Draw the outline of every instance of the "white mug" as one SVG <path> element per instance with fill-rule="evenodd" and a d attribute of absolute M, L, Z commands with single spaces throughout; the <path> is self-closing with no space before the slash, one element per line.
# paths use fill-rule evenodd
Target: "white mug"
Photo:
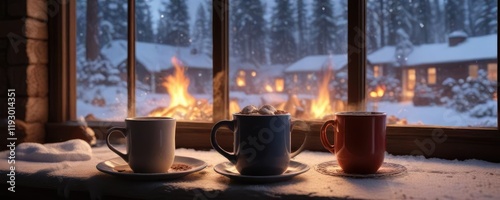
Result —
<path fill-rule="evenodd" d="M 168 117 L 134 117 L 125 119 L 126 124 L 126 128 L 118 127 L 114 127 L 108 130 L 106 137 L 106 142 L 109 148 L 127 162 L 132 170 L 136 173 L 166 173 L 172 165 L 175 157 L 175 136 L 176 120 Z M 127 153 L 122 153 L 110 144 L 109 140 L 110 134 L 116 131 L 120 132 L 127 138 Z"/>

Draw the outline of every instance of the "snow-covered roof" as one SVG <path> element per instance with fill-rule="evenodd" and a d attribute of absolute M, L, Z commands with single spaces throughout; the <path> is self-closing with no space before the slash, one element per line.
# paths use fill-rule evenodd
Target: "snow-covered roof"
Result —
<path fill-rule="evenodd" d="M 152 43 L 140 42 L 136 42 L 136 56 L 137 62 L 141 63 L 149 72 L 157 72 L 168 69 L 173 67 L 170 59 L 175 56 L 182 61 L 184 65 L 190 68 L 195 68 L 212 69 L 212 62 L 211 58 L 203 54 L 192 54 L 190 48 L 186 47 L 176 47 L 167 45 Z M 117 66 L 124 62 L 127 58 L 127 42 L 124 40 L 115 40 L 101 49 L 101 53 L 115 66 Z"/>
<path fill-rule="evenodd" d="M 338 55 L 319 55 L 309 56 L 305 57 L 289 66 L 285 71 L 286 73 L 297 72 L 301 72 L 320 71 L 325 68 L 329 66 L 331 63 L 333 71 L 334 70 L 339 70 L 345 66 L 346 66 L 347 62 L 347 54 L 342 54 Z"/>
<path fill-rule="evenodd" d="M 385 46 L 380 49 L 368 55 L 367 58 L 369 62 L 379 64 L 393 63 L 396 62 L 395 55 L 395 46 Z"/>
<path fill-rule="evenodd" d="M 447 43 L 426 44 L 414 47 L 413 51 L 409 55 L 405 66 L 413 66 L 427 64 L 433 64 L 446 63 L 470 61 L 489 59 L 497 59 L 497 34 L 467 38 L 465 41 L 455 46 L 451 46 Z M 393 63 L 397 63 L 395 56 L 395 46 L 386 46 L 368 55 L 368 59 L 370 63 L 374 64 Z"/>

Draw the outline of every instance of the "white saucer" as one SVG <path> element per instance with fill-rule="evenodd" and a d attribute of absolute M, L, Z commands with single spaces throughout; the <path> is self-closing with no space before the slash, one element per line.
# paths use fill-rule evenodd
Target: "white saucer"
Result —
<path fill-rule="evenodd" d="M 130 179 L 135 180 L 166 180 L 179 178 L 187 175 L 191 173 L 199 171 L 205 168 L 208 165 L 205 162 L 194 158 L 179 156 L 175 156 L 174 162 L 170 170 L 166 173 L 135 173 L 131 170 L 129 166 L 123 159 L 119 157 L 104 161 L 99 163 L 96 167 L 99 171 L 122 178 Z"/>
<path fill-rule="evenodd" d="M 311 168 L 307 165 L 296 161 L 290 161 L 289 166 L 285 172 L 281 175 L 263 176 L 257 176 L 241 175 L 236 169 L 235 165 L 229 162 L 220 163 L 214 166 L 214 170 L 218 173 L 237 181 L 247 182 L 264 183 L 276 182 L 288 180 L 292 178 L 309 170 Z"/>

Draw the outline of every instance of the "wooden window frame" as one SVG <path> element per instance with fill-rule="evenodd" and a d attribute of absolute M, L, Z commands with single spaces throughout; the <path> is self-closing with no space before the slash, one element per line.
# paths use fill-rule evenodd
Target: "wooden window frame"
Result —
<path fill-rule="evenodd" d="M 76 116 L 76 72 L 75 62 L 76 58 L 76 30 L 75 23 L 71 23 L 76 17 L 75 1 L 71 0 L 64 4 L 60 5 L 60 11 L 53 17 L 49 19 L 49 60 L 50 64 L 49 85 L 49 121 L 46 125 L 46 142 L 56 142 L 76 138 L 86 139 L 79 125 L 72 116 Z M 422 155 L 426 157 L 432 157 L 450 159 L 481 159 L 500 163 L 500 134 L 498 128 L 472 128 L 429 126 L 402 126 L 392 125 L 387 127 L 387 133 L 386 146 L 388 153 L 399 155 Z M 365 88 L 366 51 L 364 44 L 366 0 L 349 0 L 348 5 L 348 60 L 348 105 L 351 110 L 364 110 Z M 229 7 L 228 0 L 213 0 L 213 44 L 213 81 L 229 83 L 228 44 L 228 13 Z M 214 122 L 177 122 L 176 147 L 181 148 L 210 149 L 209 134 Z M 302 141 L 303 135 L 308 135 L 306 150 L 325 151 L 321 144 L 319 137 L 319 129 L 324 121 L 308 121 L 309 128 L 302 130 L 297 128 L 292 135 L 292 147 L 297 148 Z M 214 109 L 214 121 L 229 119 L 229 84 L 214 84 Z M 93 122 L 88 124 L 98 133 L 102 133 L 112 126 L 124 125 L 124 122 Z M 223 148 L 231 149 L 233 141 L 232 134 L 228 131 L 222 131 L 217 139 Z"/>

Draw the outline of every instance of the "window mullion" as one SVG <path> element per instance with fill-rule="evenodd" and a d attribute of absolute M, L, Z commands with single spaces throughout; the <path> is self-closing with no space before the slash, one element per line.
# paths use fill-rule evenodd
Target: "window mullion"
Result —
<path fill-rule="evenodd" d="M 347 48 L 348 56 L 348 110 L 365 110 L 365 106 L 364 101 L 365 97 L 366 61 L 366 42 L 365 38 L 366 28 L 365 24 L 366 0 L 348 0 L 348 21 L 347 25 L 348 31 L 348 50 Z"/>
<path fill-rule="evenodd" d="M 229 55 L 228 51 L 229 47 L 229 14 L 228 16 L 229 5 L 228 0 L 213 0 L 212 7 L 213 11 L 212 14 L 213 48 L 213 120 L 218 121 L 223 119 L 227 119 L 230 117 L 229 108 Z"/>
<path fill-rule="evenodd" d="M 127 29 L 128 33 L 127 40 L 127 79 L 128 101 L 127 105 L 128 117 L 133 117 L 136 115 L 135 110 L 136 112 L 135 91 L 135 57 L 136 53 L 135 44 L 135 26 L 136 28 L 135 19 L 135 0 L 128 0 L 128 22 Z"/>

